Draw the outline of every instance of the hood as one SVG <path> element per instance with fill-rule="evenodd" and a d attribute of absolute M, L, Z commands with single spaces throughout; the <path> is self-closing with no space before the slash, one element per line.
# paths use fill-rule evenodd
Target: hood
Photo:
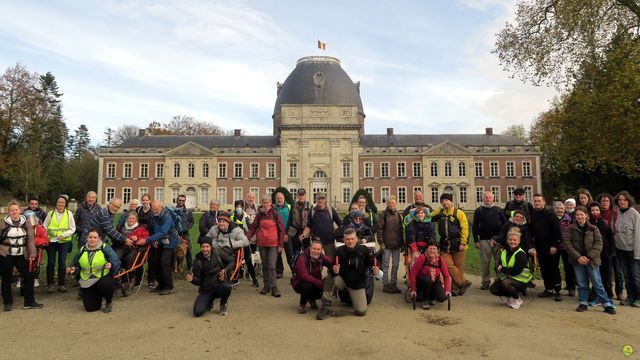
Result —
<path fill-rule="evenodd" d="M 9 215 L 8 215 L 4 218 L 4 222 L 11 226 L 13 226 L 13 221 Z M 19 222 L 19 226 L 21 226 L 26 222 L 26 218 L 24 215 L 20 215 Z"/>
<path fill-rule="evenodd" d="M 509 219 L 510 222 L 516 225 L 519 225 L 515 223 L 515 217 L 513 216 L 512 215 Z M 525 217 L 522 224 L 520 224 L 520 226 L 525 225 L 527 224 L 527 220 L 526 217 Z"/>

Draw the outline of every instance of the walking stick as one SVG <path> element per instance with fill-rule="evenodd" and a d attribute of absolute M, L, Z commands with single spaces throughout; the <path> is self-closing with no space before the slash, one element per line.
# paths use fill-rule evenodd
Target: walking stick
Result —
<path fill-rule="evenodd" d="M 451 296 L 449 295 L 447 295 L 447 303 L 448 303 L 447 305 L 448 311 L 451 311 Z"/>

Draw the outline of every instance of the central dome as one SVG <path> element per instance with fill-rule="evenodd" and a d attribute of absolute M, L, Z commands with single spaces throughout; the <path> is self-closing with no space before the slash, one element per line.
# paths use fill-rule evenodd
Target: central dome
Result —
<path fill-rule="evenodd" d="M 298 105 L 307 104 L 330 105 L 357 105 L 359 115 L 365 117 L 359 92 L 359 83 L 355 85 L 346 72 L 341 68 L 339 59 L 326 56 L 310 56 L 299 59 L 295 68 L 287 78 L 283 84 L 278 83 L 278 92 L 273 115 L 274 119 L 281 111 L 281 105 Z"/>

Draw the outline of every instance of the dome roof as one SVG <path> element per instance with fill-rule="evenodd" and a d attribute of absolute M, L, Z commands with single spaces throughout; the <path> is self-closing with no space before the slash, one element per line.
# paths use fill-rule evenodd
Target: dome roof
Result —
<path fill-rule="evenodd" d="M 339 59 L 325 56 L 310 56 L 299 59 L 295 68 L 287 78 L 283 84 L 278 83 L 278 93 L 274 110 L 274 117 L 281 112 L 281 105 L 315 104 L 328 105 L 354 105 L 358 107 L 358 111 L 364 118 L 364 113 L 359 92 L 359 83 L 355 84 L 348 75 L 341 67 Z"/>

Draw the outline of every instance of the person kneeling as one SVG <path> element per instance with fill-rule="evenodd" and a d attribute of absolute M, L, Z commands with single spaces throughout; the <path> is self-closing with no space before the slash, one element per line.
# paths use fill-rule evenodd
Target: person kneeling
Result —
<path fill-rule="evenodd" d="M 317 309 L 316 301 L 322 297 L 323 282 L 322 275 L 323 266 L 330 268 L 333 264 L 332 260 L 328 257 L 322 254 L 322 243 L 318 240 L 314 240 L 309 248 L 299 255 L 294 265 L 294 274 L 291 279 L 291 284 L 296 293 L 300 294 L 298 313 L 303 314 L 307 311 L 306 306 L 309 302 L 311 309 Z"/>
<path fill-rule="evenodd" d="M 196 299 L 193 308 L 193 313 L 195 317 L 199 317 L 213 308 L 214 299 L 220 298 L 220 315 L 227 316 L 227 301 L 231 293 L 231 286 L 229 280 L 235 266 L 235 259 L 230 248 L 221 248 L 217 246 L 212 246 L 211 238 L 206 238 L 201 245 L 201 250 L 196 256 L 192 269 L 193 273 L 186 275 L 186 280 L 199 287 L 199 294 Z"/>
<path fill-rule="evenodd" d="M 365 288 L 367 283 L 367 269 L 373 267 L 374 274 L 378 275 L 379 271 L 378 267 L 374 265 L 374 258 L 366 246 L 357 243 L 358 241 L 355 229 L 345 229 L 343 241 L 346 244 L 336 250 L 336 254 L 335 263 L 324 280 L 322 303 L 322 308 L 316 316 L 317 320 L 322 320 L 328 317 L 332 314 L 331 307 L 334 288 L 341 290 L 346 288 L 352 303 L 356 315 L 361 316 L 365 316 L 367 311 L 367 301 Z"/>
<path fill-rule="evenodd" d="M 113 276 L 120 270 L 120 261 L 112 248 L 108 245 L 103 243 L 99 233 L 97 229 L 91 229 L 87 235 L 87 242 L 80 250 L 75 257 L 73 262 L 74 266 L 67 269 L 70 274 L 79 272 L 80 294 L 86 311 L 90 312 L 99 310 L 102 306 L 102 300 L 105 299 L 105 306 L 102 312 L 109 313 L 112 309 L 112 300 L 115 286 L 117 281 Z"/>
<path fill-rule="evenodd" d="M 445 260 L 439 256 L 438 244 L 434 242 L 429 242 L 424 254 L 420 254 L 415 260 L 413 265 L 410 270 L 409 282 L 411 291 L 411 296 L 418 301 L 423 301 L 422 308 L 426 310 L 430 309 L 431 301 L 445 302 L 451 294 L 451 280 Z"/>
<path fill-rule="evenodd" d="M 521 233 L 519 228 L 515 227 L 507 233 L 507 246 L 501 253 L 500 257 L 501 261 L 497 268 L 497 278 L 490 287 L 490 291 L 493 295 L 508 297 L 506 305 L 514 309 L 519 309 L 523 302 L 518 293 L 525 293 L 528 283 L 532 280 L 533 276 L 528 266 L 528 254 L 520 247 L 521 241 Z"/>

